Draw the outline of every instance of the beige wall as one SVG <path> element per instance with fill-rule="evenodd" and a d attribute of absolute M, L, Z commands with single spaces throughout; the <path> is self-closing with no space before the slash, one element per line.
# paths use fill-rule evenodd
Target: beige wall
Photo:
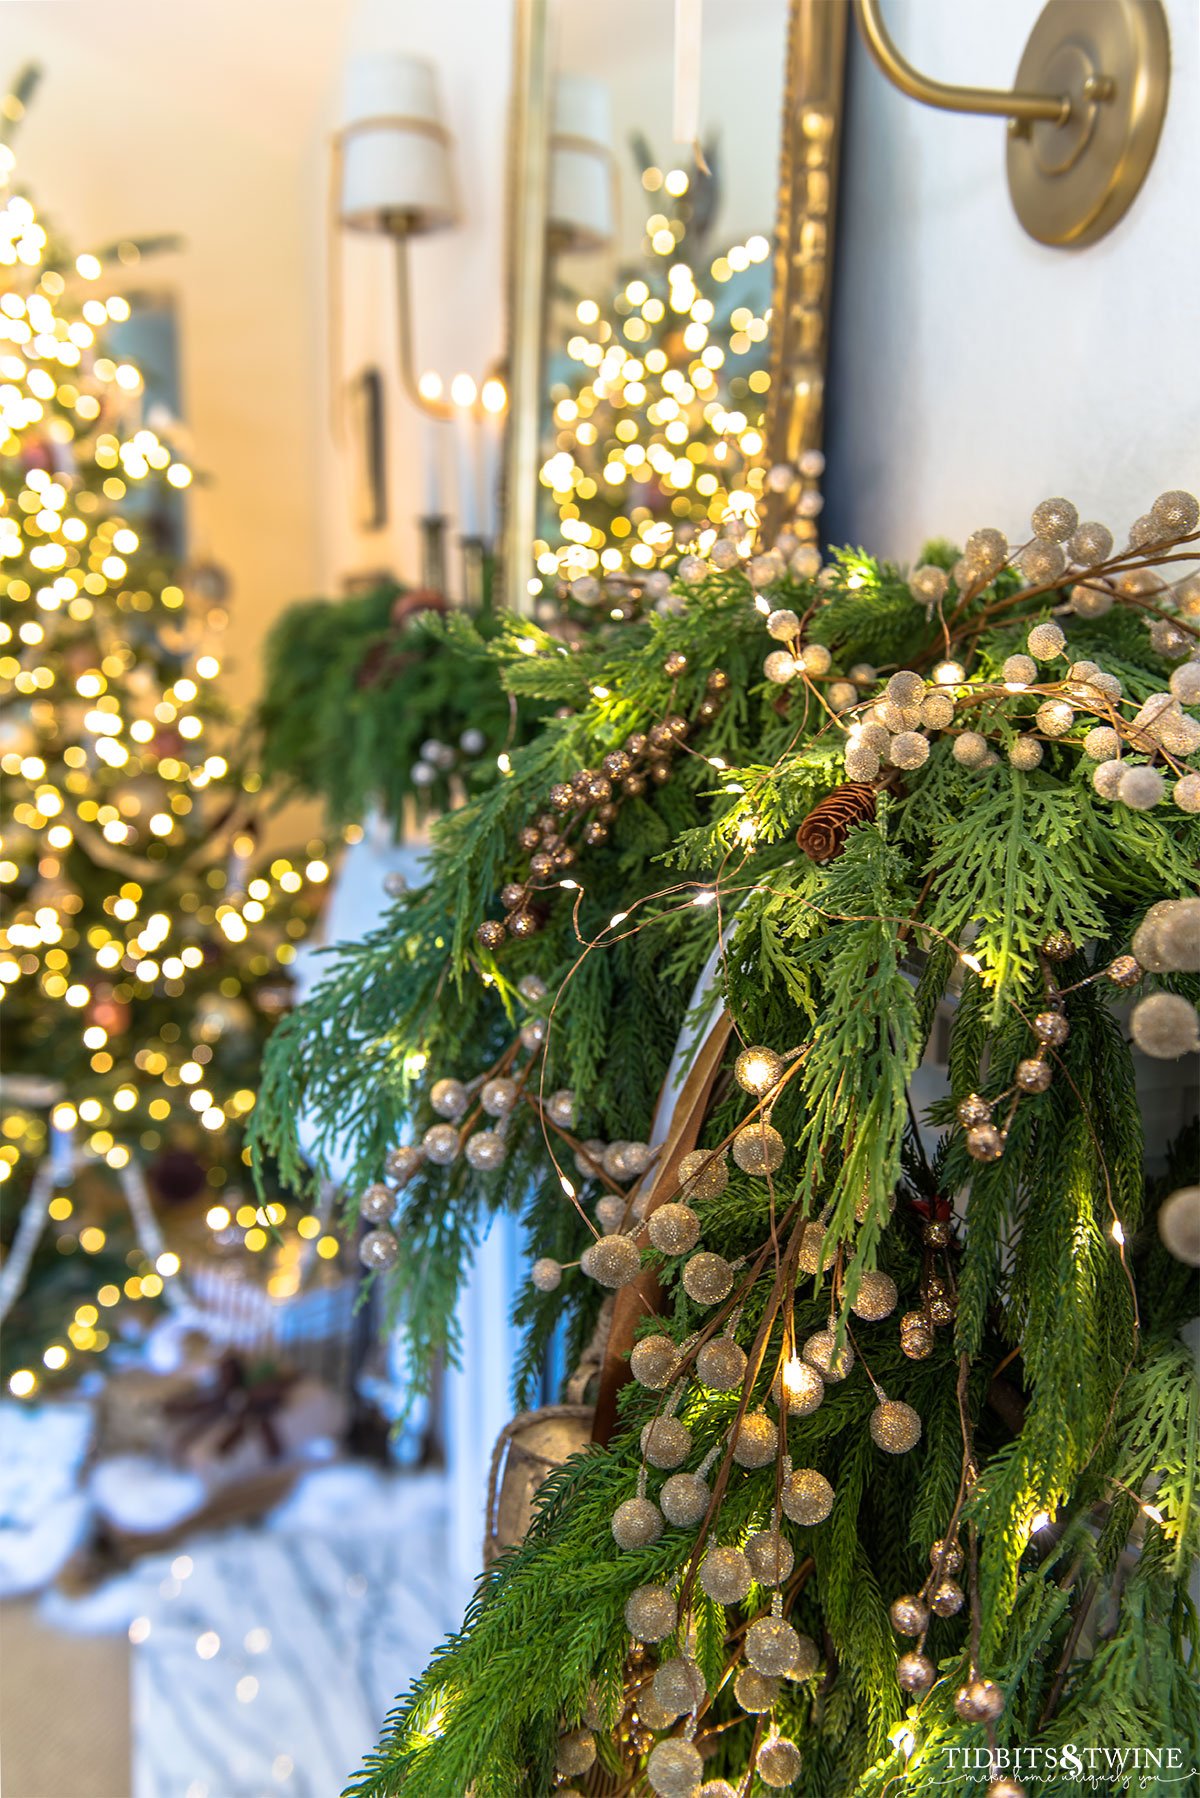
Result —
<path fill-rule="evenodd" d="M 317 446 L 320 394 L 320 110 L 337 62 L 347 6 L 336 0 L 299 8 L 290 0 L 189 0 L 185 5 L 153 0 L 59 0 L 53 4 L 11 0 L 4 8 L 4 44 L 8 69 L 30 59 L 43 65 L 43 81 L 17 142 L 22 176 L 71 242 L 83 247 L 126 236 L 178 231 L 186 247 L 142 264 L 142 282 L 174 291 L 180 312 L 184 411 L 196 465 L 211 477 L 193 489 L 191 524 L 194 549 L 228 567 L 234 590 L 227 636 L 230 698 L 247 701 L 257 687 L 257 650 L 266 626 L 289 601 L 320 586 L 321 516 Z"/>

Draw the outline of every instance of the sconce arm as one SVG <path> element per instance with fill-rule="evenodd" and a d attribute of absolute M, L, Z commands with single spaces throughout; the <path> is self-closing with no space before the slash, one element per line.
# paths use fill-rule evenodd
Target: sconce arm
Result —
<path fill-rule="evenodd" d="M 1071 100 L 1066 96 L 951 85 L 932 79 L 914 68 L 899 52 L 882 17 L 881 0 L 854 0 L 856 19 L 865 44 L 886 78 L 908 97 L 936 108 L 962 113 L 999 116 L 1029 124 L 1040 121 L 1063 125 L 1072 114 Z"/>
<path fill-rule="evenodd" d="M 392 232 L 396 245 L 396 267 L 399 367 L 402 385 L 408 398 L 418 410 L 437 420 L 444 421 L 454 416 L 456 408 L 444 398 L 434 399 L 421 392 L 415 368 L 412 329 L 412 314 L 408 256 L 409 232 L 400 227 Z"/>

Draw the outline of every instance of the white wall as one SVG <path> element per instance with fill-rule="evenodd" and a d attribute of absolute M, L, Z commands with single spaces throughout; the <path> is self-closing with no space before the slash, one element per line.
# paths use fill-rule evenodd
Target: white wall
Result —
<path fill-rule="evenodd" d="M 1126 527 L 1164 487 L 1200 487 L 1200 357 L 1197 352 L 1200 236 L 1196 228 L 1200 32 L 1195 0 L 1166 0 L 1172 38 L 1172 89 L 1158 154 L 1134 208 L 1109 236 L 1089 249 L 1045 249 L 1021 231 L 1007 195 L 1004 124 L 921 108 L 889 85 L 856 41 L 852 47 L 828 425 L 829 538 L 909 559 L 931 534 L 958 538 L 984 523 L 1018 533 L 1038 499 L 1061 492 L 1077 501 L 1084 516 Z M 944 80 L 1008 86 L 1037 12 L 1036 1 L 888 0 L 887 17 L 897 43 L 919 68 Z"/>

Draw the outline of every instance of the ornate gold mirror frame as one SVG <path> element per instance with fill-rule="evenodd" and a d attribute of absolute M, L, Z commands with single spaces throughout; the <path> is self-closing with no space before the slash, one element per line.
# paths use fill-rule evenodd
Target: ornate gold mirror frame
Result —
<path fill-rule="evenodd" d="M 832 285 L 834 223 L 850 0 L 790 0 L 777 210 L 770 397 L 765 437 L 767 462 L 806 465 L 805 489 L 813 493 L 823 432 L 825 378 Z M 546 209 L 549 157 L 551 75 L 548 44 L 549 0 L 515 0 L 509 246 L 509 419 L 503 470 L 503 524 L 497 584 L 500 602 L 521 613 L 532 608 L 528 588 L 536 530 L 540 408 L 544 380 L 543 345 L 546 298 Z M 782 509 L 790 496 L 781 493 L 770 500 Z"/>

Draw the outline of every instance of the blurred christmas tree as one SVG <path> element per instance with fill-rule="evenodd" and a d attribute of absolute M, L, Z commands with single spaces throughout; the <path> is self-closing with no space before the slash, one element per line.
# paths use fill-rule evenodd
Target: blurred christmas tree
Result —
<path fill-rule="evenodd" d="M 42 1370 L 75 1367 L 75 1355 L 104 1348 L 114 1316 L 132 1299 L 157 1299 L 180 1268 L 179 1254 L 165 1246 L 152 1205 L 187 1209 L 234 1248 L 264 1248 L 283 1208 L 237 1213 L 236 1183 L 263 1042 L 289 998 L 288 965 L 313 913 L 312 886 L 328 874 L 319 845 L 310 845 L 306 869 L 281 856 L 257 867 L 256 795 L 260 787 L 213 687 L 221 668 L 210 641 L 224 621 L 224 578 L 213 567 L 180 568 L 181 496 L 193 476 L 149 402 L 142 370 L 112 347 L 132 308 L 112 287 L 113 270 L 139 256 L 131 244 L 108 256 L 68 256 L 15 185 L 11 144 L 0 141 L 0 583 L 9 603 L 0 632 L 0 768 L 6 777 L 0 811 L 0 980 L 4 996 L 3 1239 L 9 1250 L 0 1280 L 0 1314 L 13 1309 L 5 1335 L 5 1378 L 18 1397 L 35 1391 Z M 25 75 L 2 105 L 8 128 L 20 117 L 34 77 Z"/>
<path fill-rule="evenodd" d="M 721 194 L 716 146 L 694 171 L 658 168 L 644 140 L 632 146 L 644 188 L 659 208 L 647 218 L 638 265 L 622 270 L 616 290 L 604 304 L 559 285 L 556 293 L 565 348 L 552 362 L 546 442 L 549 451 L 539 472 L 546 502 L 536 561 L 541 576 L 571 580 L 584 603 L 602 598 L 598 576 L 639 580 L 688 533 L 750 511 L 763 485 L 761 426 L 770 379 L 766 364 L 770 302 L 771 244 L 757 233 L 713 256 L 709 247 Z"/>

